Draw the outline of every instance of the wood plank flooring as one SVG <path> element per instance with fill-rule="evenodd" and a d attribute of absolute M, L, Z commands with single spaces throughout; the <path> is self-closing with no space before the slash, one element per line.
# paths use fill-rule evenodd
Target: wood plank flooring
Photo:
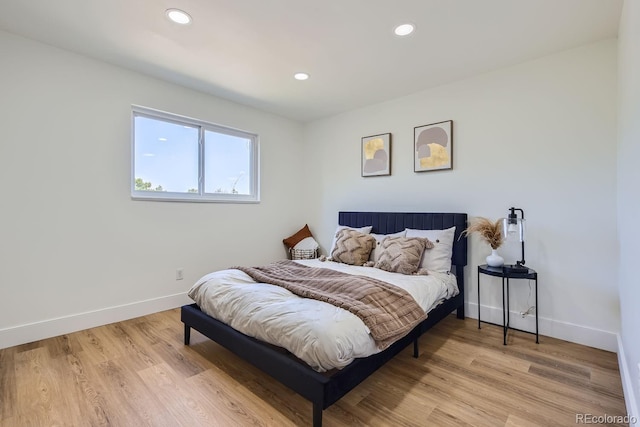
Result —
<path fill-rule="evenodd" d="M 0 351 L 0 426 L 311 426 L 311 404 L 304 399 L 193 330 L 190 346 L 183 346 L 183 327 L 177 309 L 6 349 Z M 420 339 L 421 356 L 414 360 L 411 347 L 406 349 L 324 413 L 324 426 L 576 426 L 576 413 L 622 416 L 626 414 L 616 354 L 544 337 L 537 346 L 532 335 L 510 331 L 508 346 L 502 346 L 502 329 L 488 324 L 479 330 L 474 319 L 459 320 L 452 315 Z"/>

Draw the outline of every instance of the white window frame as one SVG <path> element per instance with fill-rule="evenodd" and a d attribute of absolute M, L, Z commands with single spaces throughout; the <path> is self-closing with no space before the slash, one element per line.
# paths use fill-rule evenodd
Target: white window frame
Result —
<path fill-rule="evenodd" d="M 256 134 L 191 118 L 136 105 L 132 108 L 131 161 L 131 198 L 135 200 L 169 201 L 186 202 L 212 202 L 235 203 L 260 203 L 259 166 L 259 136 Z M 198 193 L 169 192 L 165 191 L 140 191 L 135 189 L 135 117 L 145 117 L 181 125 L 186 125 L 198 128 Z M 209 131 L 249 139 L 251 144 L 250 165 L 250 194 L 212 193 L 205 192 L 205 159 L 204 152 L 205 146 L 204 139 L 205 131 Z"/>

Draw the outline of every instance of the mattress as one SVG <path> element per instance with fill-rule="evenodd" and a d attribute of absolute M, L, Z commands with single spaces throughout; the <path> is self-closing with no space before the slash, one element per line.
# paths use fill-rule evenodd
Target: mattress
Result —
<path fill-rule="evenodd" d="M 241 270 L 227 269 L 204 275 L 187 293 L 206 314 L 225 323 L 244 334 L 284 348 L 319 372 L 341 368 L 352 362 L 354 358 L 367 357 L 380 351 L 362 320 L 350 312 L 327 303 L 300 297 L 281 287 L 263 283 L 257 283 Z M 370 267 L 360 267 L 332 262 L 324 262 L 315 259 L 295 261 L 310 267 L 328 268 L 350 274 L 372 277 L 400 287 L 409 292 L 422 308 L 427 312 L 443 300 L 459 294 L 455 276 L 450 273 L 433 273 L 423 276 L 393 273 Z"/>

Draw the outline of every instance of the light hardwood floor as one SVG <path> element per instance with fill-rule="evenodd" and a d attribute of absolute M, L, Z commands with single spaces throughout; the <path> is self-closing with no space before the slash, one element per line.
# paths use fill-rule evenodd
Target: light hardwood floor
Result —
<path fill-rule="evenodd" d="M 195 331 L 189 347 L 183 345 L 183 328 L 177 309 L 6 349 L 0 351 L 0 426 L 228 426 L 261 425 L 278 426 L 311 425 L 311 404 L 307 401 Z M 412 348 L 406 349 L 324 413 L 324 425 L 329 426 L 576 426 L 576 414 L 626 415 L 616 354 L 544 337 L 537 346 L 532 335 L 510 331 L 508 346 L 502 346 L 502 329 L 488 324 L 479 330 L 474 319 L 459 320 L 452 315 L 420 339 L 420 358 L 411 358 Z"/>

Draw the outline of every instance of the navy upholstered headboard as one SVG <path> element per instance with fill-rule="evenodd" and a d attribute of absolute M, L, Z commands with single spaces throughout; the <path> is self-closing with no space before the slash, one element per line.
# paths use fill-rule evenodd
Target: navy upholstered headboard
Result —
<path fill-rule="evenodd" d="M 467 228 L 467 214 L 463 213 L 406 213 L 384 212 L 339 212 L 339 216 L 338 221 L 339 225 L 344 225 L 354 227 L 372 226 L 372 233 L 385 234 L 393 233 L 404 230 L 405 228 L 420 229 L 445 229 L 456 226 L 452 257 L 452 264 L 460 269 L 467 265 L 467 241 L 466 237 L 460 237 L 461 233 Z"/>

